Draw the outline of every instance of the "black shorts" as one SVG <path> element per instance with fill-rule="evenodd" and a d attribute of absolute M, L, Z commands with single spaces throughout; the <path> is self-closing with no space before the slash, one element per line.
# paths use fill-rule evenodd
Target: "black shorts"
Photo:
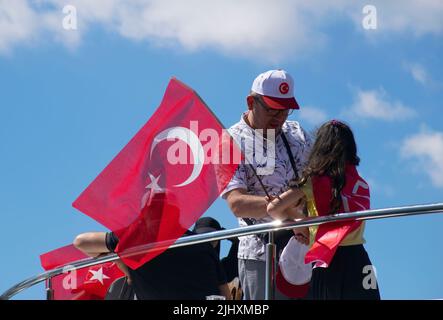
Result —
<path fill-rule="evenodd" d="M 328 268 L 314 268 L 313 271 L 310 290 L 308 295 L 308 299 L 321 300 L 380 300 L 380 296 L 378 286 L 375 276 L 375 272 L 368 255 L 363 245 L 354 245 L 350 246 L 339 246 Z"/>

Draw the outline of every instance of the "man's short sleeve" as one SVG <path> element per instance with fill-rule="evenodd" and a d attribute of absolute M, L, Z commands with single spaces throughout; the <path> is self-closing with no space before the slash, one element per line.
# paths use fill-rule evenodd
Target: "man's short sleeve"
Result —
<path fill-rule="evenodd" d="M 247 191 L 246 174 L 246 168 L 244 164 L 240 164 L 235 172 L 233 177 L 221 194 L 222 199 L 226 199 L 226 194 L 230 191 L 236 189 L 246 189 Z"/>
<path fill-rule="evenodd" d="M 116 248 L 119 241 L 118 237 L 113 233 L 115 232 L 107 232 L 106 234 L 105 241 L 107 249 L 111 252 L 114 252 L 115 248 Z"/>

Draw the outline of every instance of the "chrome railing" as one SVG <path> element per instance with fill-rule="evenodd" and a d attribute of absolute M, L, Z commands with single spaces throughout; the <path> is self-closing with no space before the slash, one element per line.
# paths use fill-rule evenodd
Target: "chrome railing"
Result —
<path fill-rule="evenodd" d="M 179 247 L 217 240 L 221 240 L 231 238 L 266 232 L 273 232 L 285 229 L 291 229 L 297 227 L 315 226 L 327 223 L 348 220 L 366 220 L 406 216 L 437 213 L 443 212 L 443 203 L 432 204 L 390 208 L 345 213 L 327 216 L 306 218 L 297 220 L 294 222 L 281 222 L 277 221 L 232 229 L 212 232 L 180 238 L 172 245 L 168 241 L 139 246 L 125 252 L 124 257 L 162 249 Z M 69 265 L 58 267 L 35 276 L 21 282 L 15 285 L 6 291 L 0 296 L 0 300 L 4 300 L 9 299 L 26 289 L 60 274 L 79 269 L 117 260 L 121 258 L 117 254 L 114 253 L 96 258 L 89 258 L 70 263 Z M 275 249 L 275 245 L 271 242 L 267 248 L 267 256 L 266 295 L 266 299 L 271 299 L 273 290 L 272 280 L 273 278 L 273 260 Z"/>

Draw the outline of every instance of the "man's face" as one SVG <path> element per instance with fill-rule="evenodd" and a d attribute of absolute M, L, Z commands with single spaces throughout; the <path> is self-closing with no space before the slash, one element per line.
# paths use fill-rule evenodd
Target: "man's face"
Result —
<path fill-rule="evenodd" d="M 282 110 L 273 109 L 267 106 L 263 99 L 258 96 L 254 96 L 252 106 L 252 118 L 255 128 L 262 129 L 273 129 L 278 132 L 281 128 L 286 120 L 291 110 L 290 109 Z"/>

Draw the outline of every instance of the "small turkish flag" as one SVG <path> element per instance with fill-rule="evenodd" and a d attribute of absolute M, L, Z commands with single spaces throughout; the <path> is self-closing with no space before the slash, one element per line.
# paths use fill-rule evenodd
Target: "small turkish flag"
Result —
<path fill-rule="evenodd" d="M 104 300 L 107 292 L 110 286 L 115 280 L 124 276 L 124 273 L 119 269 L 115 263 L 109 262 L 82 269 L 68 271 L 69 269 L 64 273 L 56 276 L 51 279 L 51 287 L 53 290 L 53 300 Z M 73 245 L 69 245 L 41 255 L 40 258 L 42 267 L 46 270 L 50 270 L 59 267 L 64 266 L 76 261 L 88 258 L 85 254 L 78 250 Z"/>
<path fill-rule="evenodd" d="M 126 264 L 134 270 L 165 250 L 188 230 L 216 199 L 232 177 L 238 165 L 243 157 L 240 150 L 218 120 L 198 95 L 190 88 L 174 78 L 170 82 L 160 106 L 149 120 L 131 140 L 74 202 L 73 206 L 113 231 L 120 240 L 116 250 Z M 161 247 L 153 245 L 158 250 L 139 255 L 124 257 L 122 254 L 129 249 L 139 245 L 163 242 Z"/>

